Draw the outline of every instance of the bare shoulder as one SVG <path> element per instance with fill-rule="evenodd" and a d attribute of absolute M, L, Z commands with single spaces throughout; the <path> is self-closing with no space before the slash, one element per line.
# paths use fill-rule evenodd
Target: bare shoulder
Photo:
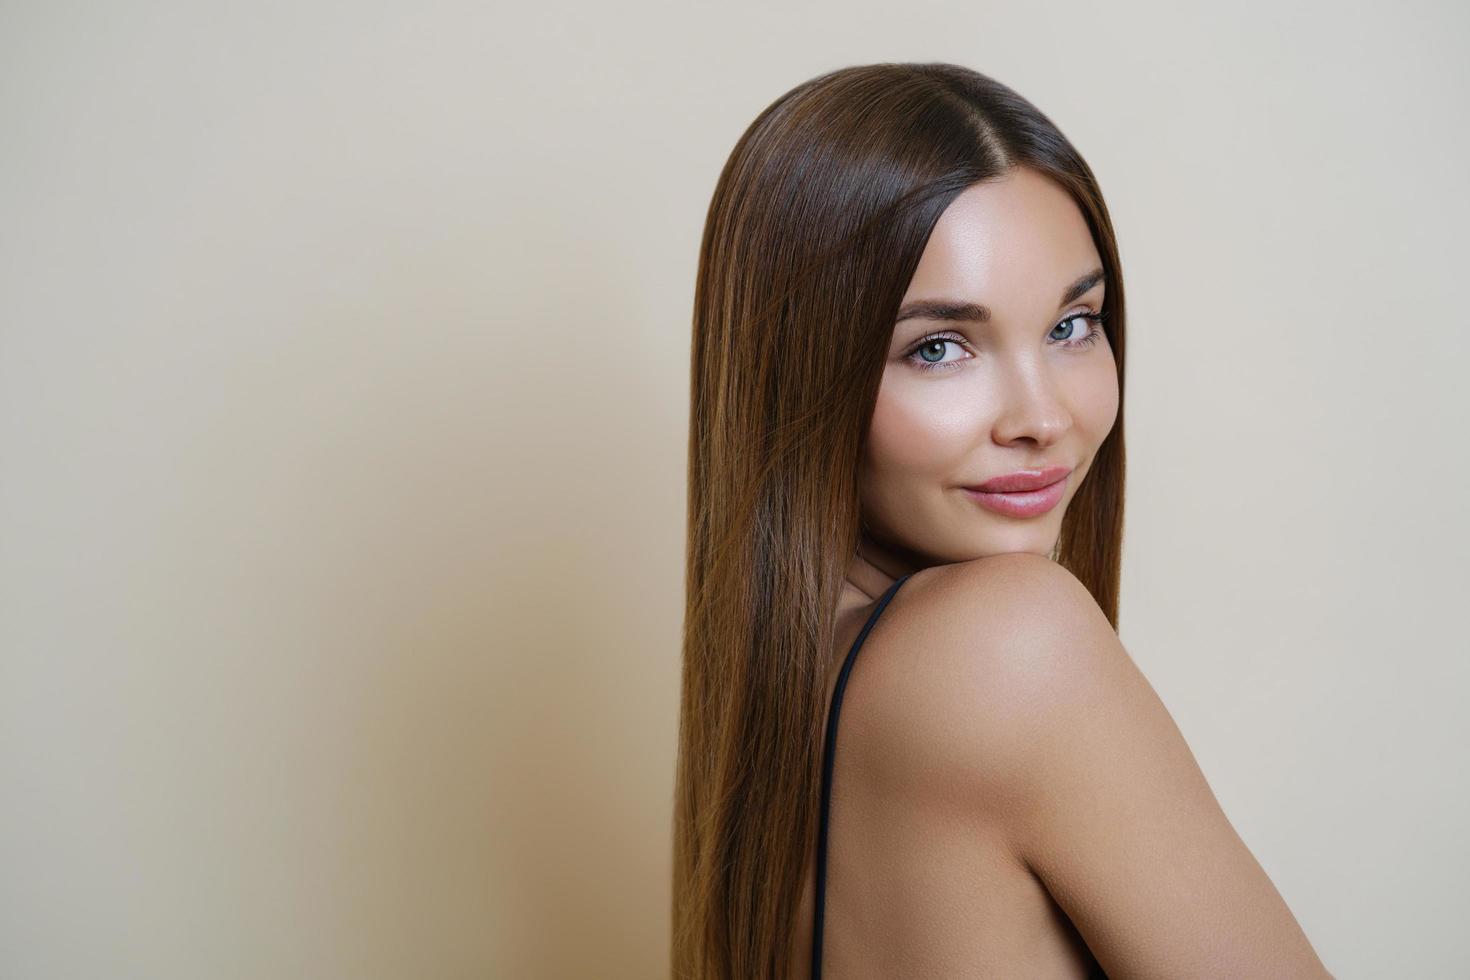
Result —
<path fill-rule="evenodd" d="M 1045 726 L 1068 723 L 1067 704 L 1086 702 L 1106 692 L 1115 697 L 1147 685 L 1088 589 L 1065 567 L 1034 553 L 1008 553 L 924 569 L 911 577 L 884 614 L 886 632 L 866 669 L 885 696 L 868 711 L 875 752 L 899 770 L 911 766 L 915 753 L 922 752 L 932 763 L 924 770 L 935 777 L 933 790 L 957 796 L 954 802 L 985 818 L 1019 804 L 1014 776 L 1033 771 Z"/>
<path fill-rule="evenodd" d="M 876 776 L 901 784 L 897 789 L 1007 842 L 1017 860 L 1045 885 L 1110 975 L 1329 977 L 1281 896 L 1224 814 L 1175 721 L 1125 649 L 1089 590 L 1068 569 L 1037 554 L 1006 554 L 922 570 L 895 595 L 866 678 L 864 749 Z"/>
<path fill-rule="evenodd" d="M 979 651 L 1003 649 L 1021 654 L 1026 659 L 1058 653 L 1059 639 L 1082 643 L 1115 637 L 1110 623 L 1085 585 L 1063 566 L 1043 556 L 1027 552 L 1001 554 L 958 563 L 928 568 L 914 576 L 920 588 L 914 589 L 912 609 L 942 618 L 946 637 L 961 646 L 966 657 Z M 979 641 L 1003 638 L 1010 641 L 999 649 Z"/>

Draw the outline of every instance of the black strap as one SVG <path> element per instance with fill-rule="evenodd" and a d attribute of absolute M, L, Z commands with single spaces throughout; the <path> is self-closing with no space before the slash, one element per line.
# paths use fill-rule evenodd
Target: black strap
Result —
<path fill-rule="evenodd" d="M 815 907 L 811 954 L 811 980 L 819 980 L 821 973 L 830 798 L 836 737 L 842 696 L 857 653 L 882 612 L 897 590 L 910 575 L 906 574 L 894 581 L 879 600 L 854 642 L 845 659 L 836 681 L 826 727 L 816 864 Z"/>

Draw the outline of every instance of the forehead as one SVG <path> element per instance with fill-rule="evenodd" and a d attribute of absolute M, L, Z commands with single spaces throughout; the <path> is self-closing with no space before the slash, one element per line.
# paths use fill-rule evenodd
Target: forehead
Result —
<path fill-rule="evenodd" d="M 1082 212 L 1068 193 L 1050 179 L 1028 168 L 1015 168 L 1003 178 L 966 188 L 942 213 L 928 241 L 904 301 L 944 296 L 986 303 L 993 308 L 1054 303 L 1059 290 L 1079 274 L 1102 264 Z"/>

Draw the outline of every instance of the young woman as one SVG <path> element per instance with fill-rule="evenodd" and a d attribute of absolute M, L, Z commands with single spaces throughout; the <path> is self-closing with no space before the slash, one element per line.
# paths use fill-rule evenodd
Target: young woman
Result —
<path fill-rule="evenodd" d="M 879 64 L 835 70 L 794 88 L 761 113 L 736 145 L 715 188 L 700 253 L 693 328 L 686 620 L 675 816 L 672 968 L 674 977 L 1088 977 L 1316 977 L 1329 976 L 1283 900 L 1224 815 L 1173 720 L 1116 637 L 1123 508 L 1124 291 L 1109 212 L 1088 166 L 1055 125 L 1016 93 L 986 76 L 948 64 Z"/>

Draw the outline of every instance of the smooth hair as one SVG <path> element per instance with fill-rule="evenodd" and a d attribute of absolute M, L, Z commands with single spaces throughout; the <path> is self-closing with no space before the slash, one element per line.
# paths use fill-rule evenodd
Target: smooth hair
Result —
<path fill-rule="evenodd" d="M 973 70 L 947 63 L 881 63 L 835 69 L 790 89 L 759 114 L 736 143 L 713 190 L 699 253 L 692 325 L 685 613 L 673 831 L 672 975 L 679 979 L 785 977 L 791 964 L 805 864 L 816 842 L 826 689 L 839 593 L 862 528 L 858 489 L 859 466 L 898 311 L 934 224 L 961 191 L 1024 165 L 1049 177 L 1074 197 L 1091 230 L 1106 276 L 1107 335 L 1117 363 L 1120 413 L 1064 516 L 1054 557 L 1088 588 L 1116 631 L 1125 467 L 1123 430 L 1124 298 L 1116 242 L 1103 198 L 1088 164 L 1050 120 L 1011 88 Z"/>

